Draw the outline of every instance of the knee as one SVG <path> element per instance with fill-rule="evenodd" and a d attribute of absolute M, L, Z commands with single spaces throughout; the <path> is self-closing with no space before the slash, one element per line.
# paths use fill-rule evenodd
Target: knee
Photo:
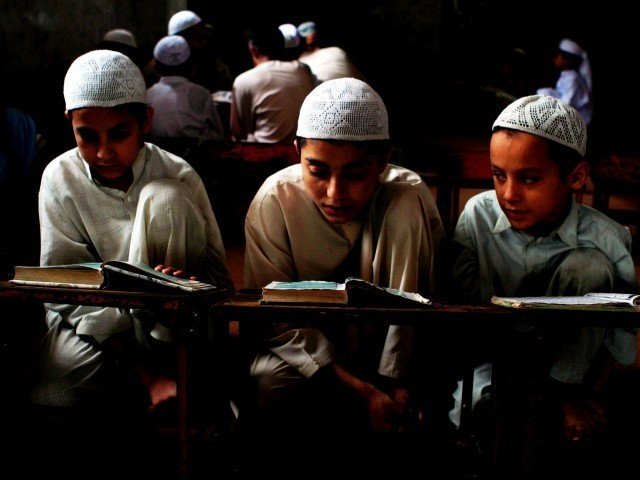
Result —
<path fill-rule="evenodd" d="M 586 248 L 580 248 L 570 252 L 563 260 L 556 270 L 556 274 L 562 287 L 559 294 L 584 294 L 593 291 L 609 291 L 613 289 L 615 276 L 612 264 L 606 256 L 600 251 L 596 249 Z"/>
<path fill-rule="evenodd" d="M 184 183 L 174 179 L 156 179 L 145 184 L 140 193 L 139 200 L 139 204 L 148 204 L 153 203 L 154 207 L 167 208 L 171 207 L 173 208 L 183 205 L 192 205 L 195 203 L 193 194 Z"/>
<path fill-rule="evenodd" d="M 295 392 L 306 379 L 302 376 L 291 366 L 281 361 L 277 365 L 269 364 L 258 364 L 254 363 L 251 373 L 252 382 L 255 389 L 256 401 L 257 406 L 260 410 L 267 411 L 288 405 L 295 394 Z"/>

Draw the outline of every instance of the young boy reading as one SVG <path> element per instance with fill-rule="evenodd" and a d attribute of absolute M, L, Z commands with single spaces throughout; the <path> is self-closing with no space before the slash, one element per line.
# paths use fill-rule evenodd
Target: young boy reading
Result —
<path fill-rule="evenodd" d="M 628 230 L 601 213 L 574 200 L 573 192 L 581 189 L 587 180 L 589 168 L 584 159 L 587 141 L 585 124 L 579 113 L 567 104 L 553 97 L 536 95 L 520 98 L 505 108 L 494 123 L 490 151 L 495 190 L 478 194 L 467 203 L 459 219 L 453 239 L 459 250 L 453 273 L 459 293 L 486 302 L 493 296 L 533 296 L 578 295 L 594 292 L 636 292 L 638 288 L 634 266 L 630 253 L 631 238 Z M 602 407 L 594 398 L 613 360 L 623 364 L 633 363 L 636 343 L 635 333 L 619 328 L 559 328 L 554 331 L 556 347 L 549 364 L 549 386 L 554 398 L 558 398 L 563 420 L 561 438 L 576 440 L 586 437 L 598 430 L 604 421 Z"/>
<path fill-rule="evenodd" d="M 436 285 L 435 259 L 443 239 L 442 224 L 430 192 L 417 174 L 404 168 L 387 163 L 390 153 L 387 110 L 380 96 L 366 83 L 351 77 L 328 81 L 315 88 L 305 99 L 299 115 L 296 145 L 301 162 L 282 170 L 266 180 L 251 203 L 245 222 L 246 245 L 244 283 L 246 288 L 260 288 L 272 281 L 326 280 L 343 281 L 348 276 L 356 276 L 383 286 L 430 295 Z M 412 331 L 408 327 L 394 325 L 377 330 L 373 328 L 341 326 L 310 327 L 302 315 L 298 324 L 273 324 L 262 331 L 261 341 L 251 364 L 251 375 L 256 384 L 258 405 L 262 413 L 278 420 L 273 423 L 282 432 L 289 426 L 307 431 L 392 430 L 405 409 L 409 396 L 406 381 L 412 354 Z M 350 400 L 356 409 L 348 410 L 345 402 L 327 415 L 337 398 Z"/>
<path fill-rule="evenodd" d="M 72 63 L 65 77 L 64 90 L 67 117 L 71 123 L 77 146 L 52 161 L 44 171 L 39 194 L 39 209 L 41 232 L 41 266 L 119 260 L 156 265 L 171 265 L 170 272 L 180 269 L 203 281 L 232 288 L 220 234 L 202 180 L 184 160 L 143 141 L 143 135 L 150 130 L 153 112 L 146 104 L 146 91 L 142 74 L 129 58 L 117 51 L 97 50 L 81 56 Z M 67 420 L 60 428 L 71 437 L 78 431 L 91 432 L 91 437 L 75 440 L 77 449 L 85 445 L 84 454 L 99 454 L 100 448 L 124 449 L 112 437 L 110 444 L 103 436 L 103 429 L 111 427 L 145 404 L 152 410 L 176 394 L 175 380 L 159 373 L 147 361 L 156 340 L 168 340 L 169 330 L 160 324 L 153 312 L 115 308 L 48 304 L 46 318 L 48 330 L 40 348 L 31 400 L 46 419 Z M 120 441 L 127 440 L 128 432 L 122 429 Z M 102 447 L 93 447 L 91 442 L 103 441 Z M 51 447 L 61 440 L 55 437 Z"/>

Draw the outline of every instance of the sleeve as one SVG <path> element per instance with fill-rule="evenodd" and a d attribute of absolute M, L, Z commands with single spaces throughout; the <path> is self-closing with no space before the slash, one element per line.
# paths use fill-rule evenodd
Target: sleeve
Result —
<path fill-rule="evenodd" d="M 401 186 L 388 186 L 388 199 L 381 199 L 382 209 L 379 214 L 376 207 L 372 206 L 371 215 L 376 245 L 373 263 L 372 281 L 377 284 L 406 291 L 431 295 L 440 281 L 436 266 L 436 258 L 440 254 L 444 236 L 441 222 L 431 195 L 423 183 L 413 187 Z M 402 378 L 408 376 L 413 350 L 413 328 L 405 325 L 390 325 L 387 334 L 378 370 L 379 375 L 394 378 Z M 382 217 L 379 229 L 375 226 L 377 217 Z M 363 236 L 363 245 L 372 242 Z M 371 234 L 365 230 L 364 236 Z"/>
<path fill-rule="evenodd" d="M 292 281 L 298 279 L 290 247 L 289 236 L 281 207 L 274 194 L 263 196 L 260 191 L 250 206 L 245 222 L 245 236 L 246 240 L 244 280 L 245 288 L 259 289 L 273 280 Z M 320 330 L 301 324 L 273 323 L 267 332 L 262 332 L 263 339 L 271 352 L 280 357 L 306 377 L 312 376 L 316 371 L 334 360 L 334 350 L 332 345 Z"/>
<path fill-rule="evenodd" d="M 476 301 L 480 299 L 478 259 L 476 249 L 469 229 L 468 220 L 469 215 L 466 209 L 460 215 L 454 232 L 451 250 L 452 266 L 452 282 L 451 291 L 456 292 L 458 300 L 471 301 Z"/>
<path fill-rule="evenodd" d="M 571 105 L 575 105 L 576 96 L 578 95 L 578 90 L 576 80 L 573 76 L 569 76 L 561 75 L 556 84 L 555 88 L 546 87 L 538 89 L 536 93 L 539 95 L 548 95 L 559 99 Z"/>
<path fill-rule="evenodd" d="M 87 240 L 88 236 L 77 212 L 68 211 L 63 204 L 54 194 L 45 177 L 40 190 L 39 199 L 39 208 L 41 235 L 41 266 L 96 261 L 100 261 Z M 110 336 L 129 329 L 134 325 L 128 311 L 118 308 L 108 308 L 55 304 L 45 304 L 48 311 L 57 313 L 67 325 L 75 328 L 77 334 L 93 336 L 100 343 Z"/>

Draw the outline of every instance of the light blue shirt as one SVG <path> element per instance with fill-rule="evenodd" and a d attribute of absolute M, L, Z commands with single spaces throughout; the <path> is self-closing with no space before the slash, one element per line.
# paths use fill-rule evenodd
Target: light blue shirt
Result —
<path fill-rule="evenodd" d="M 629 292 L 638 292 L 638 287 L 634 264 L 631 255 L 631 236 L 628 228 L 622 226 L 597 210 L 573 201 L 570 212 L 562 224 L 547 237 L 536 237 L 512 228 L 506 216 L 500 208 L 495 191 L 488 191 L 477 195 L 468 201 L 459 219 L 454 234 L 454 241 L 464 248 L 455 263 L 453 274 L 461 294 L 468 295 L 485 302 L 489 301 L 492 295 L 507 296 L 518 296 L 527 295 L 522 286 L 527 278 L 555 266 L 566 253 L 578 248 L 596 248 L 605 255 L 612 265 L 616 281 L 615 290 Z M 636 347 L 635 334 L 622 329 L 614 329 L 605 341 L 615 359 L 624 364 L 633 363 Z"/>

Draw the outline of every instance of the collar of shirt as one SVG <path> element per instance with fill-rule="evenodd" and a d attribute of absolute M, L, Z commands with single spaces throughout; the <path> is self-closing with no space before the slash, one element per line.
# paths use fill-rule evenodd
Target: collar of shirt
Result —
<path fill-rule="evenodd" d="M 146 160 L 147 150 L 145 143 L 138 153 L 138 154 L 132 165 L 133 177 L 133 181 L 131 186 L 135 185 L 138 181 L 144 168 Z M 93 178 L 90 166 L 82 157 L 78 149 L 78 154 L 82 161 L 88 177 L 90 181 L 99 186 L 105 188 L 109 187 L 103 187 L 97 180 Z"/>
<path fill-rule="evenodd" d="M 577 248 L 578 224 L 578 203 L 572 198 L 571 210 L 561 225 L 555 230 L 548 235 L 548 237 L 552 237 L 557 234 L 561 241 L 573 248 Z M 492 231 L 493 234 L 499 234 L 512 227 L 507 217 L 501 209 L 500 213 Z"/>

